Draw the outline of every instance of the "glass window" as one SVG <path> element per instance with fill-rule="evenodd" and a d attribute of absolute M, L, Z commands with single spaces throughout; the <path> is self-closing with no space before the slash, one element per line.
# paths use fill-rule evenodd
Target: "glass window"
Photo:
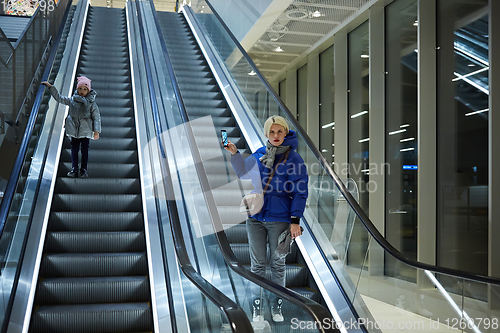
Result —
<path fill-rule="evenodd" d="M 302 127 L 307 132 L 307 95 L 308 91 L 307 82 L 307 64 L 297 70 L 297 118 L 298 122 Z M 297 150 L 304 160 L 306 160 L 306 148 L 301 142 Z"/>
<path fill-rule="evenodd" d="M 438 252 L 437 265 L 484 275 L 488 274 L 488 134 L 489 110 L 488 102 L 489 90 L 488 70 L 489 66 L 488 47 L 488 17 L 487 12 L 488 0 L 462 1 L 458 2 L 438 0 L 437 4 L 438 12 L 438 44 L 439 48 L 437 61 L 438 89 L 437 93 L 438 101 L 437 119 L 438 129 L 438 216 L 437 236 Z"/>
<path fill-rule="evenodd" d="M 385 82 L 386 162 L 388 166 L 385 171 L 386 191 L 385 227 L 387 240 L 407 257 L 416 260 L 417 256 L 417 132 L 417 68 L 418 0 L 398 0 L 386 7 L 385 19 L 385 69 L 387 73 Z M 416 271 L 405 265 L 405 269 L 401 269 L 392 256 L 387 255 L 385 259 L 385 274 L 412 281 L 416 281 Z"/>
<path fill-rule="evenodd" d="M 286 90 L 286 79 L 279 83 L 279 95 L 281 99 L 286 106 L 287 101 Z M 280 110 L 278 110 L 278 112 L 279 115 L 284 116 L 283 113 L 280 108 Z"/>
<path fill-rule="evenodd" d="M 333 163 L 334 159 L 334 94 L 334 60 L 333 45 L 319 55 L 319 64 L 320 68 L 319 77 L 320 82 L 319 99 L 319 112 L 320 126 L 319 130 L 320 136 L 319 148 L 326 160 L 331 164 Z"/>
<path fill-rule="evenodd" d="M 349 136 L 348 150 L 349 162 L 349 177 L 358 185 L 359 197 L 359 202 L 362 209 L 369 215 L 368 203 L 369 195 L 367 190 L 367 186 L 369 179 L 369 25 L 367 21 L 348 34 L 349 70 L 348 79 L 349 95 L 348 99 L 349 107 L 349 116 L 348 120 Z M 368 245 L 368 235 L 361 223 L 355 223 L 350 244 L 351 248 L 348 253 L 348 264 L 360 267 L 365 263 L 365 256 Z"/>

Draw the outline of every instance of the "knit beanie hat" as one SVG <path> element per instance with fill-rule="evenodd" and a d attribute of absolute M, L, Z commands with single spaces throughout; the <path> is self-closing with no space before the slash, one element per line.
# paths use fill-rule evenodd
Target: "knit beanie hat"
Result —
<path fill-rule="evenodd" d="M 82 77 L 77 77 L 77 82 L 78 80 L 77 86 L 77 90 L 80 86 L 84 86 L 87 87 L 90 92 L 91 88 L 91 80 L 84 76 L 80 76 Z"/>

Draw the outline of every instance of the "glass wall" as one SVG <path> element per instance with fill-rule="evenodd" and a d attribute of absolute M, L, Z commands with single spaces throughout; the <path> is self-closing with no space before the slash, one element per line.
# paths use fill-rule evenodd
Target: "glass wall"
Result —
<path fill-rule="evenodd" d="M 320 68 L 319 75 L 320 84 L 319 97 L 319 117 L 320 123 L 319 134 L 319 148 L 326 160 L 331 164 L 333 164 L 334 158 L 334 130 L 335 126 L 334 119 L 334 95 L 335 91 L 334 80 L 334 60 L 333 45 L 319 55 L 319 64 Z"/>
<path fill-rule="evenodd" d="M 307 65 L 305 65 L 297 70 L 297 119 L 302 128 L 307 131 L 307 95 L 308 91 L 307 82 Z M 306 148 L 303 144 L 299 144 L 297 152 L 301 155 L 303 159 L 307 162 L 306 156 Z"/>
<path fill-rule="evenodd" d="M 484 275 L 488 274 L 488 129 L 489 110 L 488 101 L 489 92 L 488 71 L 489 67 L 488 50 L 488 0 L 482 0 L 459 2 L 439 0 L 437 4 L 438 15 L 437 34 L 439 49 L 437 61 L 438 89 L 438 113 L 437 117 L 438 131 L 438 194 L 437 263 L 442 266 Z"/>
<path fill-rule="evenodd" d="M 349 61 L 348 68 L 349 72 L 348 77 L 349 82 L 348 87 L 349 93 L 348 97 L 349 109 L 348 127 L 349 129 L 348 147 L 349 165 L 349 177 L 357 183 L 359 192 L 359 202 L 362 209 L 369 215 L 369 208 L 368 204 L 369 196 L 367 185 L 369 181 L 369 27 L 368 20 L 348 35 Z M 367 231 L 363 228 L 361 223 L 356 223 L 353 232 L 350 245 L 350 250 L 348 253 L 348 263 L 357 267 L 361 267 L 364 261 L 368 242 Z"/>
<path fill-rule="evenodd" d="M 417 256 L 417 140 L 417 80 L 418 62 L 417 56 L 418 0 L 397 0 L 385 8 L 385 61 L 386 79 L 385 84 L 386 162 L 388 167 L 385 171 L 385 207 L 385 221 L 386 239 L 407 257 L 416 260 Z M 412 281 L 416 281 L 415 271 L 406 266 L 406 270 L 400 269 L 392 256 L 386 256 L 385 274 Z"/>

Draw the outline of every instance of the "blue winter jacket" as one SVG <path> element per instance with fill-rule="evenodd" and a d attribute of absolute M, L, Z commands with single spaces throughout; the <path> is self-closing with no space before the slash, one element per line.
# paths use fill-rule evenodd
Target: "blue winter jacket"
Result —
<path fill-rule="evenodd" d="M 297 134 L 291 130 L 286 136 L 282 145 L 290 145 L 290 151 L 285 163 L 280 163 L 264 196 L 264 205 L 261 212 L 251 217 L 263 222 L 281 221 L 291 223 L 291 216 L 302 218 L 308 195 L 308 179 L 307 168 L 302 158 L 296 151 L 298 144 Z M 241 179 L 251 179 L 254 186 L 253 192 L 262 192 L 274 168 L 279 161 L 282 155 L 276 155 L 274 164 L 272 169 L 264 166 L 259 159 L 266 153 L 266 147 L 261 147 L 251 155 L 244 159 L 240 153 L 235 154 L 231 158 L 232 165 L 237 175 Z"/>

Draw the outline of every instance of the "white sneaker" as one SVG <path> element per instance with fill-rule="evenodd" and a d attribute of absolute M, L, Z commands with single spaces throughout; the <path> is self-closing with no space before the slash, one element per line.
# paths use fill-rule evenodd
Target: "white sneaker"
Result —
<path fill-rule="evenodd" d="M 253 322 L 263 321 L 264 320 L 264 316 L 262 315 L 261 308 L 261 301 L 258 297 L 257 299 L 254 299 L 252 303 L 253 311 Z"/>
<path fill-rule="evenodd" d="M 276 303 L 271 306 L 271 310 L 272 320 L 275 322 L 282 322 L 284 321 L 284 317 L 282 313 L 282 304 L 283 300 L 280 298 L 279 297 L 276 301 Z"/>

